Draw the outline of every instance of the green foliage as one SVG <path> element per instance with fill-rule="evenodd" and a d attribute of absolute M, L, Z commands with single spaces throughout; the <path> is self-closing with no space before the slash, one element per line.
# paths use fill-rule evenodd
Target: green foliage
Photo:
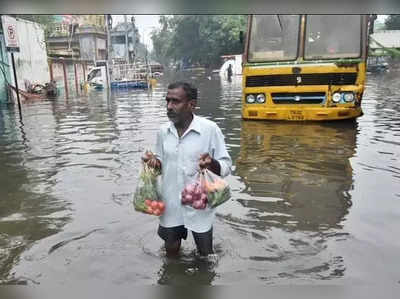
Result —
<path fill-rule="evenodd" d="M 179 61 L 184 61 L 192 65 L 198 64 L 204 66 L 214 66 L 220 64 L 220 55 L 237 54 L 242 54 L 244 45 L 239 42 L 239 31 L 246 31 L 247 20 L 247 16 L 241 15 L 176 15 L 172 16 L 160 16 L 159 22 L 162 28 L 151 33 L 153 44 L 154 58 L 159 62 L 165 65 Z"/>
<path fill-rule="evenodd" d="M 390 15 L 386 18 L 385 23 L 385 29 L 390 30 L 400 30 L 400 15 Z"/>

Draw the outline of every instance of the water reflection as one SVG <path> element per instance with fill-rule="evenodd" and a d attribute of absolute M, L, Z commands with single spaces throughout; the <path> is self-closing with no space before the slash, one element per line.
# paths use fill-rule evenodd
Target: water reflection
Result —
<path fill-rule="evenodd" d="M 357 126 L 355 122 L 351 122 L 328 124 L 310 123 L 304 124 L 242 121 L 240 152 L 236 164 L 236 174 L 242 178 L 246 186 L 243 192 L 255 197 L 251 200 L 239 199 L 240 203 L 246 207 L 252 208 L 251 213 L 254 220 L 254 225 L 259 229 L 265 229 L 271 226 L 276 226 L 291 230 L 295 229 L 317 231 L 323 228 L 339 228 L 352 203 L 350 192 L 353 182 L 351 165 L 349 160 L 355 153 L 356 136 Z M 263 200 L 264 197 L 277 200 Z"/>
<path fill-rule="evenodd" d="M 20 254 L 29 248 L 36 241 L 58 232 L 70 219 L 68 212 L 68 205 L 62 200 L 51 195 L 55 182 L 54 177 L 57 173 L 57 169 L 52 167 L 51 161 L 54 156 L 54 147 L 51 134 L 46 136 L 47 131 L 42 135 L 43 139 L 37 138 L 35 127 L 31 125 L 27 126 L 11 112 L 7 114 L 3 114 L 1 118 L 2 122 L 0 134 L 2 138 L 0 140 L 0 163 L 1 167 L 0 178 L 2 185 L 0 192 L 0 245 L 0 283 L 10 281 L 17 283 L 22 283 L 18 277 L 9 276 L 11 268 L 19 261 Z M 29 113 L 26 119 L 30 118 Z"/>
<path fill-rule="evenodd" d="M 343 277 L 346 269 L 346 262 L 342 253 L 337 248 L 337 243 L 351 240 L 351 235 L 343 225 L 352 205 L 353 171 L 350 161 L 356 152 L 357 123 L 353 121 L 347 122 L 319 123 L 304 123 L 241 121 L 240 132 L 240 146 L 235 163 L 236 167 L 233 176 L 241 185 L 232 181 L 234 200 L 219 208 L 218 215 L 224 229 L 221 233 L 224 256 L 233 256 L 235 264 L 223 270 L 224 276 L 217 283 L 229 283 L 229 279 L 258 280 L 268 284 L 287 283 L 294 280 L 299 283 L 317 280 L 328 280 Z M 246 273 L 246 278 L 239 274 L 244 267 L 251 270 Z M 232 242 L 231 246 L 227 245 L 228 239 Z"/>
<path fill-rule="evenodd" d="M 211 285 L 214 278 L 216 274 L 213 268 L 214 264 L 210 261 L 197 258 L 192 255 L 188 257 L 170 258 L 166 258 L 158 274 L 159 275 L 158 284 L 162 285 L 177 286 L 198 286 Z"/>

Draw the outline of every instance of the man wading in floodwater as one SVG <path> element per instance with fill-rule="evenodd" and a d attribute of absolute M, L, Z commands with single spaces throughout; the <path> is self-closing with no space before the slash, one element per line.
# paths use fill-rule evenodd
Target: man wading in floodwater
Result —
<path fill-rule="evenodd" d="M 166 205 L 164 214 L 159 217 L 160 223 L 158 230 L 158 234 L 165 242 L 166 251 L 168 256 L 177 255 L 181 246 L 181 240 L 187 238 L 187 230 L 192 231 L 198 252 L 203 256 L 213 253 L 213 223 L 216 210 L 207 206 L 204 210 L 195 209 L 190 206 L 181 204 L 181 193 L 187 183 L 193 180 L 199 168 L 207 168 L 216 174 L 224 177 L 230 174 L 232 162 L 226 148 L 223 135 L 216 123 L 193 114 L 197 101 L 197 89 L 185 82 L 177 82 L 169 85 L 166 97 L 167 113 L 170 122 L 161 126 L 157 136 L 155 155 L 147 151 L 143 159 L 149 166 L 161 169 L 161 196 Z"/>
<path fill-rule="evenodd" d="M 227 69 L 227 74 L 228 80 L 231 80 L 232 74 L 233 73 L 232 68 L 232 64 L 229 64 L 228 68 Z"/>

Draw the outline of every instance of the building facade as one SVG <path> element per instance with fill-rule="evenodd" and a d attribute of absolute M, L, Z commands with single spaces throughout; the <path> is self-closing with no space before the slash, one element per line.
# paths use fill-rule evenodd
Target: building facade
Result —
<path fill-rule="evenodd" d="M 15 52 L 14 55 L 16 74 L 19 89 L 26 91 L 30 84 L 44 84 L 50 82 L 50 76 L 47 58 L 46 46 L 44 30 L 40 24 L 26 20 L 17 18 L 16 21 L 16 26 L 19 48 L 19 52 Z M 1 65 L 2 71 L 0 83 L 0 101 L 7 101 L 8 97 L 8 84 L 16 87 L 13 70 L 11 63 L 11 54 L 4 49 L 4 39 L 3 34 L 0 38 L 1 42 Z"/>
<path fill-rule="evenodd" d="M 135 25 L 133 18 L 130 22 L 123 22 L 118 24 L 113 28 L 112 28 L 110 33 L 111 37 L 111 60 L 115 63 L 133 63 L 137 54 L 136 49 L 139 42 L 139 37 L 138 30 Z"/>
<path fill-rule="evenodd" d="M 49 57 L 54 58 L 61 58 L 82 60 L 94 65 L 99 61 L 104 61 L 107 57 L 107 37 L 105 23 L 105 15 L 60 15 L 58 16 L 54 16 L 55 21 L 52 31 L 47 39 L 48 53 Z"/>

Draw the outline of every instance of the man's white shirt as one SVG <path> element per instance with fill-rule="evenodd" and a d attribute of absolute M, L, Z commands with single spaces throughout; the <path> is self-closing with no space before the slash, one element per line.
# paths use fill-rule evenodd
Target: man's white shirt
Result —
<path fill-rule="evenodd" d="M 212 226 L 215 216 L 215 209 L 212 209 L 207 206 L 205 210 L 197 210 L 189 206 L 181 204 L 181 193 L 187 183 L 193 182 L 198 172 L 198 163 L 201 154 L 209 153 L 211 157 L 219 162 L 221 169 L 221 178 L 229 175 L 231 171 L 232 161 L 226 149 L 223 133 L 216 123 L 200 116 L 193 115 L 193 119 L 189 127 L 180 138 L 172 121 L 162 125 L 158 133 L 155 154 L 162 164 L 162 172 L 159 191 L 162 198 L 166 205 L 165 213 L 160 218 L 160 225 L 164 227 L 171 227 L 183 225 L 189 230 L 200 233 L 208 231 Z"/>

